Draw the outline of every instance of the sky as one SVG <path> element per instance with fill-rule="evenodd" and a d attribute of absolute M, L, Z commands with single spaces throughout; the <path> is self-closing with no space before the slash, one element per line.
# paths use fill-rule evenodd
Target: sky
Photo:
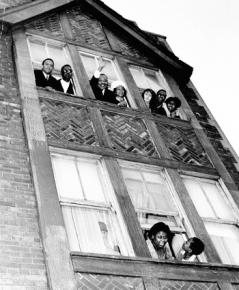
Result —
<path fill-rule="evenodd" d="M 191 79 L 216 120 L 236 152 L 239 156 L 239 112 L 238 108 L 239 104 L 238 76 L 239 60 L 239 0 L 149 0 L 145 1 L 141 0 L 103 0 L 103 2 L 127 19 L 136 21 L 139 27 L 144 30 L 153 32 L 167 37 L 167 40 L 174 52 L 180 59 L 194 68 Z"/>

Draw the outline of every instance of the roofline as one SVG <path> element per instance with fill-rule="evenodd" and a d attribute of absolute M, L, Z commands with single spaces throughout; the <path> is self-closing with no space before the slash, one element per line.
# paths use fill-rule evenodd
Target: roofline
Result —
<path fill-rule="evenodd" d="M 170 51 L 168 51 L 169 53 L 163 51 L 149 40 L 145 32 L 139 28 L 135 26 L 115 11 L 106 5 L 102 1 L 96 0 L 84 0 L 84 2 L 92 7 L 99 13 L 117 25 L 129 35 L 136 39 L 157 56 L 163 63 L 167 63 L 174 74 L 176 74 L 179 78 L 188 81 L 192 73 L 192 67 L 182 61 L 175 55 Z M 38 0 L 33 2 L 21 5 L 22 6 L 11 8 L 4 13 L 0 14 L 0 20 L 6 22 L 12 26 L 14 26 L 34 17 L 65 5 L 76 2 L 80 2 L 81 0 Z"/>

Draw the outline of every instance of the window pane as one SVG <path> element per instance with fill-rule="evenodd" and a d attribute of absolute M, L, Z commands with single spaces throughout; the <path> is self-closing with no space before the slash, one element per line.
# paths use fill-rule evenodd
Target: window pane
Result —
<path fill-rule="evenodd" d="M 66 56 L 62 47 L 60 47 L 48 45 L 47 47 L 48 51 L 48 57 L 52 58 L 54 61 L 55 65 L 55 69 L 61 70 L 60 69 L 61 67 L 69 62 Z"/>
<path fill-rule="evenodd" d="M 103 191 L 103 185 L 102 187 L 100 172 L 98 167 L 97 162 L 89 162 L 82 160 L 81 160 L 77 163 L 80 174 L 81 181 L 86 199 L 89 200 L 99 202 L 105 202 L 105 199 Z"/>
<path fill-rule="evenodd" d="M 93 75 L 97 67 L 96 61 L 94 56 L 87 55 L 83 54 L 80 54 L 81 57 L 83 62 L 84 67 L 89 78 L 90 80 Z"/>
<path fill-rule="evenodd" d="M 214 218 L 216 217 L 214 212 L 207 199 L 199 183 L 192 179 L 184 178 L 184 183 L 194 204 L 200 216 L 205 217 L 209 217 Z"/>
<path fill-rule="evenodd" d="M 146 71 L 144 71 L 146 77 L 150 88 L 154 90 L 156 93 L 159 90 L 160 86 L 159 82 L 156 75 L 156 72 L 152 71 L 153 72 L 149 72 L 147 69 Z"/>
<path fill-rule="evenodd" d="M 133 67 L 129 67 L 129 69 L 138 88 L 145 89 L 149 87 L 149 86 L 145 77 L 141 69 L 139 68 Z"/>
<path fill-rule="evenodd" d="M 216 213 L 217 217 L 224 219 L 234 220 L 234 218 L 232 210 L 229 205 L 226 201 L 226 195 L 224 199 L 222 195 L 224 194 L 219 188 L 216 184 L 203 182 L 201 184 L 206 193 L 211 205 Z"/>
<path fill-rule="evenodd" d="M 73 208 L 63 206 L 63 212 L 64 218 L 68 231 L 68 237 L 70 241 L 71 250 L 80 250 L 84 252 L 107 254 L 120 255 L 120 248 L 117 239 L 114 235 L 113 226 L 115 226 L 112 220 L 111 214 L 107 211 L 89 208 L 71 207 Z M 71 243 L 71 238 L 74 240 Z M 119 231 L 118 227 L 116 230 Z"/>
<path fill-rule="evenodd" d="M 77 171 L 75 161 L 72 159 L 63 158 L 58 156 L 53 155 L 52 158 L 54 172 L 58 193 L 61 197 L 65 198 L 76 199 L 83 199 L 83 194 L 82 189 Z"/>
<path fill-rule="evenodd" d="M 194 179 L 184 178 L 184 182 L 195 205 L 200 215 L 203 217 L 221 218 L 224 219 L 235 220 L 234 215 L 233 217 L 233 212 L 226 200 L 226 195 L 223 199 L 223 194 L 222 188 L 220 191 L 219 185 L 217 186 L 216 182 L 214 183 L 208 181 Z"/>
<path fill-rule="evenodd" d="M 33 62 L 39 63 L 41 64 L 44 59 L 47 58 L 47 53 L 45 47 L 45 45 L 40 43 L 30 42 L 29 41 L 30 45 L 30 50 L 31 58 Z"/>
<path fill-rule="evenodd" d="M 105 63 L 105 67 L 103 68 L 102 73 L 106 74 L 108 78 L 109 84 L 110 84 L 114 81 L 118 79 L 118 78 L 115 72 L 113 65 L 113 63 L 109 60 L 104 59 Z"/>
<path fill-rule="evenodd" d="M 206 228 L 209 234 L 210 235 L 219 255 L 222 260 L 223 263 L 234 264 L 235 264 L 239 265 L 239 232 L 238 228 L 235 227 L 237 226 L 229 225 L 219 224 L 207 222 L 206 224 Z"/>

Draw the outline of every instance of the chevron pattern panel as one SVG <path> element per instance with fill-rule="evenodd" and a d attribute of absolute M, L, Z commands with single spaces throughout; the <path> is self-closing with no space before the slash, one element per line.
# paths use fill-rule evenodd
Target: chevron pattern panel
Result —
<path fill-rule="evenodd" d="M 212 166 L 208 158 L 193 129 L 189 128 L 177 127 L 172 125 L 157 123 L 158 129 L 166 145 L 170 152 L 173 159 L 189 164 L 196 165 L 211 167 Z"/>
<path fill-rule="evenodd" d="M 93 126 L 89 118 L 87 109 L 84 107 L 73 105 L 67 104 L 59 101 L 47 100 L 41 100 L 41 107 L 43 119 L 48 140 L 56 141 L 59 143 L 63 143 L 69 142 L 80 145 L 98 145 L 98 141 L 94 132 Z"/>
<path fill-rule="evenodd" d="M 141 154 L 143 155 L 156 157 L 157 155 L 156 150 L 148 132 L 142 120 L 132 117 L 125 116 L 109 112 L 102 111 L 102 113 L 105 127 L 110 138 L 113 148 L 118 150 Z"/>
<path fill-rule="evenodd" d="M 141 278 L 135 278 L 127 277 L 115 276 L 101 275 L 85 274 L 77 273 L 77 281 L 78 285 L 77 289 L 80 290 L 80 289 L 85 290 L 143 290 L 145 289 Z"/>
<path fill-rule="evenodd" d="M 179 281 L 161 280 L 159 282 L 159 290 L 219 290 L 217 284 L 213 283 L 195 282 L 181 281 Z"/>

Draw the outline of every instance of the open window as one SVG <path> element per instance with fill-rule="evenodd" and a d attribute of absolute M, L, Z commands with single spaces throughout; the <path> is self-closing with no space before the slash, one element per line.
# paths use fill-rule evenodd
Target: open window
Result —
<path fill-rule="evenodd" d="M 66 156 L 59 154 L 52 154 L 52 161 L 54 174 L 60 202 L 62 210 L 71 251 L 76 251 L 115 255 L 134 255 L 130 242 L 114 197 L 114 193 L 109 180 L 102 161 L 98 158 L 87 155 L 87 157 Z"/>
<path fill-rule="evenodd" d="M 238 209 L 234 206 L 230 196 L 226 189 L 218 181 L 200 178 L 196 178 L 185 176 L 183 176 L 183 181 L 196 208 L 199 214 L 203 220 L 206 228 L 223 263 L 239 265 L 239 240 L 238 217 Z"/>
<path fill-rule="evenodd" d="M 54 70 L 52 75 L 57 79 L 61 79 L 61 67 L 66 64 L 68 64 L 72 67 L 73 71 L 73 79 L 75 90 L 77 95 L 82 95 L 81 89 L 75 76 L 74 75 L 74 67 L 67 49 L 66 44 L 59 41 L 43 38 L 30 35 L 32 36 L 28 36 L 28 45 L 30 53 L 33 69 L 42 69 L 42 61 L 47 58 L 53 59 L 54 63 Z"/>
<path fill-rule="evenodd" d="M 117 66 L 113 60 L 109 58 L 105 57 L 103 57 L 103 61 L 104 60 L 106 64 L 102 71 L 103 74 L 107 75 L 108 79 L 109 87 L 110 89 L 112 82 L 119 80 L 123 82 L 126 86 L 126 82 L 124 81 L 122 76 Z M 84 67 L 88 76 L 89 80 L 91 79 L 98 66 L 100 56 L 92 54 L 79 51 L 80 56 L 82 60 Z M 130 96 L 128 88 L 126 87 L 127 93 L 127 100 L 128 106 L 135 108 L 136 106 L 134 102 Z"/>
<path fill-rule="evenodd" d="M 182 222 L 182 217 L 180 213 L 164 170 L 157 168 L 144 165 L 138 165 L 131 163 L 124 163 L 120 162 L 125 183 L 138 217 L 142 229 L 147 239 L 147 232 L 156 222 L 163 222 L 167 224 L 174 233 L 173 244 L 172 244 L 174 253 L 176 256 L 182 244 L 186 239 L 186 232 Z"/>

